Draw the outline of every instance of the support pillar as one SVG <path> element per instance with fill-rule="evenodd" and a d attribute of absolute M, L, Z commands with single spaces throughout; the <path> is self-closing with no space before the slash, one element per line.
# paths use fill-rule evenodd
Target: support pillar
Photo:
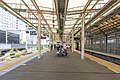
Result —
<path fill-rule="evenodd" d="M 70 34 L 69 36 L 69 40 L 70 50 L 72 50 L 71 47 L 72 49 L 71 39 L 70 38 Z"/>
<path fill-rule="evenodd" d="M 55 34 L 53 34 L 53 38 L 52 42 L 53 46 L 53 50 L 54 50 L 54 46 L 55 40 Z"/>
<path fill-rule="evenodd" d="M 51 35 L 49 31 L 49 53 L 51 49 Z"/>
<path fill-rule="evenodd" d="M 66 45 L 68 49 L 69 43 L 68 45 L 69 41 L 68 36 L 66 39 Z"/>
<path fill-rule="evenodd" d="M 72 52 L 74 52 L 74 31 L 73 29 L 72 36 Z"/>
<path fill-rule="evenodd" d="M 81 55 L 81 59 L 84 60 L 84 50 L 85 38 L 85 33 L 84 29 L 85 25 L 85 13 L 82 13 L 82 29 L 81 34 L 82 32 L 81 37 L 81 47 L 82 51 Z"/>
<path fill-rule="evenodd" d="M 38 14 L 38 58 L 41 58 L 41 14 Z"/>
<path fill-rule="evenodd" d="M 67 46 L 69 46 L 69 38 L 67 36 L 66 44 L 67 42 Z"/>

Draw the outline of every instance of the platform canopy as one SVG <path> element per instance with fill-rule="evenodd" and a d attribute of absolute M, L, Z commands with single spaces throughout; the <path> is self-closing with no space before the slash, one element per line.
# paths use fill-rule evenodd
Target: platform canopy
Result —
<path fill-rule="evenodd" d="M 119 7 L 119 5 L 118 5 L 120 1 L 118 0 L 0 0 L 0 6 L 14 15 L 19 18 L 23 21 L 28 24 L 32 27 L 36 29 L 37 29 L 38 25 L 38 14 L 42 14 L 42 22 L 41 20 L 42 26 L 42 33 L 43 31 L 46 35 L 48 31 L 49 32 L 52 32 L 50 33 L 55 34 L 55 38 L 57 39 L 61 39 L 65 41 L 66 41 L 68 36 L 72 34 L 70 33 L 74 30 L 76 35 L 81 29 L 82 25 L 81 14 L 84 13 L 85 15 L 85 30 L 88 32 L 86 33 L 89 37 L 91 32 L 92 30 L 92 33 L 96 31 L 94 30 L 102 31 L 97 27 L 100 27 L 104 25 L 110 23 L 108 22 L 113 22 L 117 24 L 120 20 L 120 15 L 119 11 L 114 15 L 111 14 L 110 16 L 117 18 L 117 20 L 112 19 L 114 18 L 107 17 L 108 21 L 106 20 L 100 23 L 96 21 L 102 20 L 106 15 L 107 15 L 111 12 L 107 13 L 104 11 L 109 11 L 109 7 L 110 9 L 111 5 L 114 9 L 113 10 Z M 108 25 L 107 25 L 100 29 L 104 29 L 108 26 Z M 107 14 L 102 16 L 101 16 L 102 14 L 101 13 Z M 103 31 L 102 33 L 104 34 L 104 30 Z M 116 8 L 115 6 L 116 4 Z M 112 25 L 111 23 L 110 25 Z M 94 25 L 95 24 L 97 25 Z M 96 29 L 97 28 L 99 29 Z"/>

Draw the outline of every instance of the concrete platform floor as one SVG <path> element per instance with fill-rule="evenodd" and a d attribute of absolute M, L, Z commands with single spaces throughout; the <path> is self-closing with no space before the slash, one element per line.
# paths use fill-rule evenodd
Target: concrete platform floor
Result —
<path fill-rule="evenodd" d="M 57 57 L 56 52 L 54 51 L 49 52 L 44 54 L 41 60 L 36 58 L 30 61 L 25 65 L 21 65 L 21 66 L 15 69 L 0 77 L 0 80 L 120 80 L 120 74 L 114 72 L 110 70 L 105 67 L 98 64 L 97 63 L 86 58 L 85 60 L 80 60 L 80 55 L 75 53 L 68 52 L 69 54 L 69 56 L 67 57 Z"/>

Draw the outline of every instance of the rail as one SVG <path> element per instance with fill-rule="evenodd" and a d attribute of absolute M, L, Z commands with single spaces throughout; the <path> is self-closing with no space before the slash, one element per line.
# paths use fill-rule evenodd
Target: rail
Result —
<path fill-rule="evenodd" d="M 89 54 L 102 59 L 106 60 L 110 62 L 112 62 L 116 64 L 120 64 L 120 56 L 118 55 L 111 54 L 100 52 L 87 49 L 85 49 L 85 53 Z"/>

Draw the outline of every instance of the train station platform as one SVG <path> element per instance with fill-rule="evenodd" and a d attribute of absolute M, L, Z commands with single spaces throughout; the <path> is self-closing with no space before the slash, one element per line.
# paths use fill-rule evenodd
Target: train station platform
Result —
<path fill-rule="evenodd" d="M 75 53 L 71 53 L 71 51 L 68 51 L 69 55 L 70 56 L 64 57 L 58 57 L 56 53 L 57 52 L 53 50 L 53 51 L 45 53 L 44 53 L 42 58 L 41 59 L 35 58 L 28 62 L 24 65 L 22 65 L 15 69 L 0 77 L 0 80 L 119 80 L 120 78 L 120 74 L 118 73 L 116 73 L 108 69 L 108 68 L 101 65 L 87 58 L 84 59 L 86 60 L 80 60 L 80 55 L 74 52 Z"/>

